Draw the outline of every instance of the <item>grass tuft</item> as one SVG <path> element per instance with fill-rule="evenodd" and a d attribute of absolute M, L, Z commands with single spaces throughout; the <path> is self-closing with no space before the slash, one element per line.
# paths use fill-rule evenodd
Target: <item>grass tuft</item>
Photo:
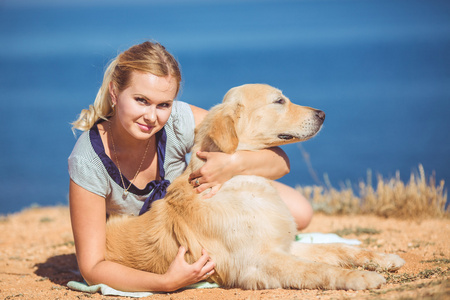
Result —
<path fill-rule="evenodd" d="M 347 184 L 339 190 L 335 189 L 329 183 L 325 186 L 313 186 L 297 187 L 297 190 L 305 196 L 311 203 L 315 212 L 322 212 L 328 214 L 342 215 L 349 214 L 373 214 L 384 217 L 393 217 L 401 219 L 413 219 L 431 217 L 449 217 L 449 211 L 446 209 L 447 193 L 443 179 L 437 186 L 434 174 L 427 180 L 423 166 L 419 165 L 418 170 L 418 174 L 411 173 L 409 182 L 405 184 L 400 178 L 398 170 L 394 178 L 384 179 L 380 174 L 377 178 L 377 183 L 375 189 L 372 185 L 371 172 L 368 170 L 367 182 L 360 181 L 358 195 L 353 190 L 351 184 Z"/>
<path fill-rule="evenodd" d="M 437 259 L 425 260 L 419 262 L 423 263 L 427 263 L 442 264 L 450 264 L 450 259 L 444 258 L 435 258 Z"/>

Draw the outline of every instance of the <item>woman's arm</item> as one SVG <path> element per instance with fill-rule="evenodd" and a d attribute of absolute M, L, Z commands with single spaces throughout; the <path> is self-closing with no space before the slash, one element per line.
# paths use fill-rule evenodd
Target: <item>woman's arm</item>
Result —
<path fill-rule="evenodd" d="M 229 154 L 218 152 L 199 152 L 195 155 L 206 161 L 205 165 L 201 168 L 193 172 L 190 176 L 193 185 L 198 178 L 199 183 L 196 188 L 199 193 L 211 187 L 212 189 L 208 196 L 214 195 L 220 188 L 223 183 L 237 175 L 256 175 L 271 179 L 278 179 L 290 172 L 290 163 L 288 158 L 284 151 L 278 147 L 271 148 L 257 151 L 238 151 L 233 154 Z M 202 121 L 207 111 L 191 105 L 195 121 L 197 126 Z"/>
<path fill-rule="evenodd" d="M 290 172 L 290 164 L 288 159 L 283 150 L 277 147 L 267 149 L 263 149 L 258 151 L 238 151 L 232 154 L 228 154 L 219 152 L 196 152 L 198 157 L 207 162 L 199 169 L 190 174 L 190 179 L 199 193 L 211 187 L 211 191 L 207 196 L 209 197 L 214 195 L 220 188 L 223 183 L 237 175 L 255 175 L 274 180 L 280 178 Z M 197 178 L 199 184 L 197 185 Z"/>
<path fill-rule="evenodd" d="M 136 270 L 110 261 L 106 261 L 104 256 L 106 245 L 106 210 L 104 198 L 88 191 L 71 181 L 69 194 L 71 219 L 78 263 L 81 274 L 89 285 L 102 283 L 118 290 L 127 291 L 173 291 L 207 278 L 207 273 L 213 274 L 214 263 L 210 261 L 208 254 L 204 251 L 198 261 L 191 265 L 184 260 L 185 249 L 181 247 L 175 259 L 166 273 L 162 275 Z"/>

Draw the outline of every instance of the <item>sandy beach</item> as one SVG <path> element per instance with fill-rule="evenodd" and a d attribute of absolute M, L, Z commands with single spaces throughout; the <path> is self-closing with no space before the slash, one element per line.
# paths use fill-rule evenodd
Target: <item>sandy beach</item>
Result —
<path fill-rule="evenodd" d="M 395 273 L 381 273 L 387 278 L 387 284 L 380 289 L 363 291 L 288 290 L 279 289 L 271 290 L 251 291 L 221 288 L 186 290 L 178 292 L 151 295 L 148 299 L 296 299 L 419 299 L 450 299 L 450 220 L 446 218 L 438 218 L 418 220 L 409 220 L 387 219 L 368 215 L 340 216 L 331 216 L 317 214 L 305 232 L 336 233 L 346 238 L 357 239 L 362 242 L 362 247 L 400 255 L 406 262 L 405 266 Z M 0 299 L 126 299 L 126 297 L 106 296 L 99 294 L 89 294 L 71 290 L 66 287 L 67 282 L 72 280 L 81 281 L 77 268 L 73 238 L 71 231 L 69 212 L 67 207 L 51 207 L 31 208 L 18 213 L 0 217 Z"/>

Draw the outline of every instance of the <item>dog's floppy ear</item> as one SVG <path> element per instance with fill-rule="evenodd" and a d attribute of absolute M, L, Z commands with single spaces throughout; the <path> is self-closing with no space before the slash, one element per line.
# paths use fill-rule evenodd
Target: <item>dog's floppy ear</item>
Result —
<path fill-rule="evenodd" d="M 234 153 L 237 147 L 239 142 L 237 134 L 235 128 L 235 121 L 233 116 L 221 112 L 216 115 L 213 121 L 209 130 L 208 134 L 212 141 L 216 144 L 219 149 L 225 153 L 229 154 Z"/>

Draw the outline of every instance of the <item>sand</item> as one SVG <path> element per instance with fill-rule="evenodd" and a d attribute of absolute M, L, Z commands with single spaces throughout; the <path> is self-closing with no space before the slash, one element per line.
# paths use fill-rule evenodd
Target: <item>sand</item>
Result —
<path fill-rule="evenodd" d="M 387 279 L 387 284 L 380 289 L 364 291 L 287 290 L 279 289 L 255 291 L 222 288 L 187 290 L 179 292 L 159 294 L 147 297 L 151 299 L 289 299 L 382 299 L 450 299 L 450 219 L 407 220 L 385 219 L 373 216 L 336 216 L 316 215 L 311 224 L 304 232 L 337 232 L 345 237 L 362 241 L 364 247 L 380 251 L 396 253 L 406 260 L 405 266 L 395 273 L 382 273 Z M 90 294 L 69 290 L 65 284 L 71 280 L 82 281 L 78 273 L 68 207 L 44 207 L 28 209 L 18 213 L 0 217 L 0 299 L 126 299 L 126 297 L 106 296 L 99 294 Z"/>

